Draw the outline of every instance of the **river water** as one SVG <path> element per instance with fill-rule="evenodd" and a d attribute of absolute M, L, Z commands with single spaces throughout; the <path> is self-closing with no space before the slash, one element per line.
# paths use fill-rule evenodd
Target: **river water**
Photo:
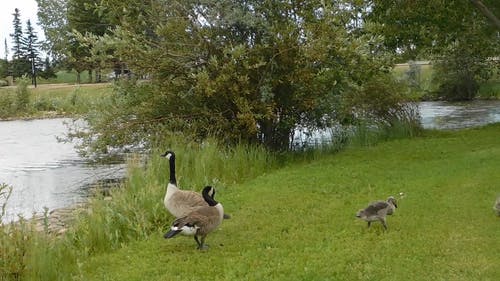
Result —
<path fill-rule="evenodd" d="M 0 183 L 6 183 L 13 187 L 12 193 L 6 205 L 6 213 L 2 221 L 15 220 L 18 216 L 29 217 L 34 213 L 43 213 L 45 207 L 51 210 L 72 205 L 82 201 L 88 196 L 87 187 L 94 182 L 104 179 L 113 179 L 122 178 L 125 173 L 124 164 L 106 165 L 90 165 L 78 155 L 74 147 L 74 143 L 58 143 L 57 138 L 63 137 L 67 130 L 65 123 L 71 119 L 58 118 L 54 119 L 4 121 L 0 121 Z M 419 105 L 423 128 L 436 129 L 456 129 L 482 125 L 495 122 L 500 122 L 500 101 L 476 101 L 466 103 L 424 102 Z M 0 196 L 0 208 L 5 202 L 4 198 Z"/>
<path fill-rule="evenodd" d="M 53 119 L 0 121 L 0 183 L 6 183 L 12 187 L 12 193 L 6 205 L 6 213 L 2 221 L 16 220 L 19 214 L 25 217 L 30 217 L 35 213 L 43 213 L 45 207 L 51 210 L 72 205 L 83 201 L 87 196 L 87 187 L 93 183 L 103 179 L 124 177 L 124 165 L 91 165 L 79 156 L 74 147 L 74 143 L 61 143 L 56 138 L 62 138 L 67 130 L 65 123 L 71 119 L 57 118 Z M 0 207 L 5 201 L 5 196 L 0 196 Z"/>
<path fill-rule="evenodd" d="M 433 102 L 421 102 L 419 105 L 422 126 L 427 129 L 457 129 L 473 127 L 491 123 L 500 122 L 500 100 L 477 100 L 472 102 L 445 102 L 441 101 Z"/>

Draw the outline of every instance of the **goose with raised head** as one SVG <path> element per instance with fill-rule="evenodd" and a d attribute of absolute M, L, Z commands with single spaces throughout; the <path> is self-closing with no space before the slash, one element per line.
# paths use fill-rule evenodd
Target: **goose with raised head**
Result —
<path fill-rule="evenodd" d="M 208 206 L 199 207 L 184 217 L 178 218 L 172 223 L 170 231 L 163 236 L 167 239 L 172 238 L 179 234 L 193 236 L 198 246 L 197 249 L 203 250 L 208 247 L 205 243 L 205 239 L 208 234 L 216 229 L 221 223 L 223 219 L 224 213 L 222 204 L 215 200 L 215 190 L 212 186 L 207 186 L 202 191 L 203 198 L 207 202 Z"/>
<path fill-rule="evenodd" d="M 386 215 L 392 215 L 397 207 L 396 199 L 392 195 L 385 201 L 378 201 L 370 203 L 365 209 L 359 210 L 356 216 L 357 217 L 364 220 L 368 222 L 368 227 L 371 227 L 371 222 L 376 221 L 380 221 L 386 230 L 387 228 Z"/>
<path fill-rule="evenodd" d="M 164 199 L 164 204 L 166 208 L 174 217 L 178 218 L 183 217 L 190 213 L 199 207 L 204 206 L 208 206 L 207 202 L 203 199 L 202 195 L 196 192 L 188 190 L 182 190 L 177 186 L 176 175 L 176 157 L 173 151 L 168 150 L 160 156 L 169 159 L 169 167 L 170 177 L 168 182 Z M 224 213 L 224 219 L 229 219 L 230 215 Z"/>
<path fill-rule="evenodd" d="M 199 207 L 204 206 L 208 206 L 207 202 L 203 198 L 199 193 L 192 191 L 178 189 L 176 178 L 175 153 L 172 151 L 167 151 L 161 156 L 169 159 L 169 166 L 170 176 L 165 195 L 164 200 L 164 204 L 166 208 L 174 217 L 178 218 L 183 217 L 190 213 Z"/>

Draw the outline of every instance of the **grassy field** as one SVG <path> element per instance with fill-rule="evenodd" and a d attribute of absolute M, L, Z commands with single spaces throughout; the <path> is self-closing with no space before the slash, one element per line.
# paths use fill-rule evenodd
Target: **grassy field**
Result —
<path fill-rule="evenodd" d="M 496 280 L 500 274 L 500 219 L 493 214 L 492 206 L 500 190 L 500 145 L 500 124 L 484 128 L 445 133 L 427 132 L 425 137 L 408 140 L 397 140 L 366 148 L 349 149 L 337 154 L 324 155 L 313 161 L 303 161 L 222 189 L 217 196 L 233 219 L 224 221 L 220 229 L 208 237 L 209 250 L 204 252 L 197 251 L 192 237 L 184 237 L 168 240 L 162 238 L 166 225 L 144 238 L 124 245 L 118 250 L 94 255 L 79 263 L 79 276 L 80 280 Z M 388 218 L 388 231 L 384 231 L 379 223 L 367 228 L 366 223 L 355 218 L 355 212 L 374 199 L 384 199 L 390 195 L 398 195 L 399 207 L 394 215 Z M 161 196 L 152 200 L 161 208 Z M 157 187 L 142 186 L 154 189 L 151 193 L 158 194 Z M 399 192 L 405 193 L 400 199 Z"/>
<path fill-rule="evenodd" d="M 244 146 L 228 149 L 209 141 L 199 146 L 168 135 L 165 147 L 173 148 L 177 153 L 178 178 L 181 188 L 199 190 L 207 183 L 218 189 L 217 198 L 233 218 L 224 221 L 219 230 L 209 235 L 206 242 L 211 246 L 207 251 L 198 251 L 191 236 L 166 240 L 162 237 L 172 219 L 163 206 L 162 201 L 168 176 L 168 163 L 156 151 L 146 164 L 138 159 L 129 160 L 129 175 L 125 187 L 112 191 L 113 201 L 97 196 L 93 201 L 91 211 L 79 215 L 75 226 L 60 237 L 35 233 L 24 223 L 18 232 L 7 227 L 0 230 L 0 280 L 496 280 L 500 274 L 500 242 L 500 218 L 495 215 L 492 209 L 496 196 L 500 195 L 500 145 L 500 123 L 482 128 L 450 132 L 425 131 L 422 137 L 389 141 L 366 147 L 349 147 L 339 153 L 321 153 L 299 154 L 284 162 L 263 150 Z M 394 215 L 389 217 L 387 232 L 378 222 L 368 229 L 365 222 L 355 218 L 355 213 L 373 200 L 384 199 L 393 194 L 399 199 L 399 207 Z"/>

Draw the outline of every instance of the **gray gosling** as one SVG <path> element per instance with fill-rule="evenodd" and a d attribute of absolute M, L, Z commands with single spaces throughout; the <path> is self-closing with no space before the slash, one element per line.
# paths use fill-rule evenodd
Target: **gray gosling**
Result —
<path fill-rule="evenodd" d="M 380 221 L 387 231 L 386 215 L 392 215 L 397 207 L 397 203 L 394 197 L 390 196 L 386 201 L 378 201 L 370 203 L 365 209 L 359 210 L 356 216 L 357 217 L 364 220 L 368 222 L 368 227 L 371 227 L 371 222 L 376 221 Z"/>
<path fill-rule="evenodd" d="M 494 210 L 497 216 L 500 216 L 500 196 L 499 196 L 496 201 L 494 206 L 493 207 Z"/>
<path fill-rule="evenodd" d="M 196 249 L 203 250 L 209 247 L 205 243 L 205 239 L 208 234 L 216 229 L 222 222 L 224 213 L 222 204 L 214 200 L 215 194 L 215 189 L 210 186 L 206 186 L 202 192 L 203 197 L 209 205 L 207 206 L 200 207 L 184 217 L 176 219 L 172 224 L 170 231 L 165 234 L 164 238 L 168 239 L 174 237 L 178 234 L 193 236 L 198 246 Z"/>

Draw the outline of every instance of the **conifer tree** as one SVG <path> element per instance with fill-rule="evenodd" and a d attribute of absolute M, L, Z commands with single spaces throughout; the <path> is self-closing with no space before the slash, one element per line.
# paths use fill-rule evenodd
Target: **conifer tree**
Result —
<path fill-rule="evenodd" d="M 30 63 L 26 55 L 25 50 L 23 47 L 23 35 L 22 26 L 20 18 L 20 10 L 16 8 L 12 15 L 14 16 L 13 23 L 14 33 L 10 34 L 12 41 L 13 45 L 11 50 L 13 51 L 12 58 L 12 73 L 13 77 L 20 77 L 25 74 L 30 72 Z"/>
<path fill-rule="evenodd" d="M 13 46 L 11 50 L 13 51 L 13 59 L 18 59 L 22 58 L 23 55 L 22 50 L 22 36 L 23 36 L 21 20 L 20 19 L 20 13 L 19 9 L 15 8 L 13 15 L 14 17 L 13 21 L 14 33 L 9 35 L 12 37 Z"/>
<path fill-rule="evenodd" d="M 25 36 L 22 41 L 23 42 L 22 46 L 25 56 L 28 60 L 30 64 L 31 68 L 30 74 L 32 81 L 32 85 L 37 86 L 37 74 L 40 70 L 42 63 L 40 58 L 39 51 L 40 45 L 38 41 L 38 37 L 32 25 L 30 20 L 28 20 L 25 32 Z"/>

